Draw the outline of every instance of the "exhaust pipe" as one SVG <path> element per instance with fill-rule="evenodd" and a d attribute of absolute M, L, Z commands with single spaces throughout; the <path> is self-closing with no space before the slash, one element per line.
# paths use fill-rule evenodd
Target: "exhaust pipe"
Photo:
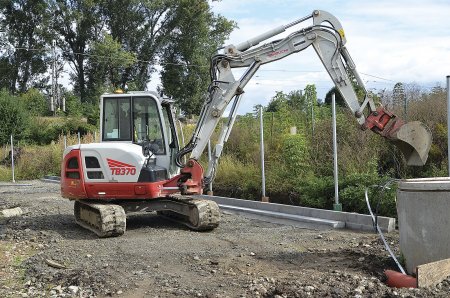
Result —
<path fill-rule="evenodd" d="M 406 160 L 408 166 L 424 166 L 427 160 L 432 141 L 432 136 L 430 130 L 423 123 L 416 121 L 406 123 L 393 114 L 380 107 L 376 111 L 371 113 L 367 118 L 364 127 L 368 128 L 386 138 L 395 145 L 402 153 Z"/>

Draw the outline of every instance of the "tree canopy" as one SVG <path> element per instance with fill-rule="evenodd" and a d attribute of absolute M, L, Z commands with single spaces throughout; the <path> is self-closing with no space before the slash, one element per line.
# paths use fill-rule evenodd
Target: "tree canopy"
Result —
<path fill-rule="evenodd" d="M 51 42 L 56 41 L 56 51 L 61 61 L 71 68 L 70 81 L 82 103 L 88 102 L 95 103 L 99 94 L 105 90 L 128 84 L 130 90 L 145 90 L 158 65 L 161 69 L 162 91 L 175 99 L 181 108 L 188 114 L 199 112 L 203 94 L 209 80 L 208 59 L 227 38 L 235 26 L 234 22 L 212 12 L 207 0 L 68 0 L 0 1 L 0 23 L 4 32 L 0 38 L 3 49 L 0 53 L 0 88 L 6 88 L 12 93 L 22 93 L 33 87 L 43 90 L 49 90 L 50 69 L 53 58 Z"/>

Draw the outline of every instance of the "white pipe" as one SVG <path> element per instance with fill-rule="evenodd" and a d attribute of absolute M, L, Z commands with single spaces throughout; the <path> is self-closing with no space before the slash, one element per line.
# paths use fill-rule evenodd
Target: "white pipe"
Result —
<path fill-rule="evenodd" d="M 335 204 L 337 205 L 339 204 L 338 183 L 338 173 L 337 152 L 337 143 L 336 122 L 336 110 L 335 99 L 335 95 L 333 92 L 332 97 L 332 121 L 333 141 L 333 149 L 334 169 L 334 174 L 335 194 Z"/>
<path fill-rule="evenodd" d="M 11 144 L 11 158 L 12 174 L 12 182 L 15 183 L 15 172 L 14 155 L 14 149 L 13 140 L 13 136 L 12 134 L 10 138 Z"/>
<path fill-rule="evenodd" d="M 266 197 L 265 186 L 265 178 L 264 159 L 264 145 L 263 126 L 263 110 L 261 105 L 260 108 L 260 147 L 261 159 L 261 163 L 262 183 L 262 197 L 264 198 Z"/>

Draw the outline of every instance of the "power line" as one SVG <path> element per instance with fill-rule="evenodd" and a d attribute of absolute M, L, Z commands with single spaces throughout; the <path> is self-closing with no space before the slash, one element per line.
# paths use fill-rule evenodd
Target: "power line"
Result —
<path fill-rule="evenodd" d="M 378 76 L 372 75 L 366 73 L 360 72 L 361 74 L 371 77 L 383 80 L 392 82 L 396 83 L 399 81 L 396 81 L 384 78 Z"/>
<path fill-rule="evenodd" d="M 324 70 L 297 70 L 275 69 L 260 69 L 259 72 L 272 72 L 295 73 L 320 73 L 327 72 Z M 74 52 L 61 50 L 60 52 L 65 54 L 72 55 L 80 55 L 88 57 L 95 58 L 98 60 L 102 59 L 105 61 L 111 60 L 111 57 L 101 55 L 97 55 L 86 53 Z M 180 63 L 163 62 L 159 62 L 156 64 L 161 66 L 166 65 L 179 66 L 190 67 L 209 68 L 209 65 L 203 65 Z M 376 75 L 360 72 L 363 75 L 385 81 L 387 82 L 407 84 L 408 83 L 393 80 Z M 16 50 L 36 51 L 45 52 L 49 52 L 52 50 L 45 48 L 40 48 L 12 47 Z M 141 59 L 136 59 L 135 62 L 146 63 L 154 63 L 154 61 L 145 60 Z M 429 89 L 437 86 L 431 86 L 419 85 L 420 87 Z M 291 80 L 275 80 L 271 79 L 272 83 L 274 81 L 284 82 L 282 81 L 293 81 Z M 382 84 L 386 82 L 381 82 L 373 81 Z M 328 82 L 326 81 L 319 81 L 322 82 Z"/>

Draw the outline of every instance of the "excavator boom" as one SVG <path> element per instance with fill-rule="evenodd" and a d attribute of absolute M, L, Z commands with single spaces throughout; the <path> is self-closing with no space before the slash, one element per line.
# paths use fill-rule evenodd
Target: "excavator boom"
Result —
<path fill-rule="evenodd" d="M 419 122 L 412 122 L 406 123 L 393 114 L 381 107 L 377 109 L 364 84 L 348 51 L 345 46 L 347 40 L 342 26 L 335 16 L 325 11 L 316 10 L 312 13 L 285 26 L 281 26 L 241 43 L 224 47 L 224 53 L 214 55 L 211 60 L 211 82 L 208 96 L 203 106 L 197 126 L 191 140 L 177 155 L 178 165 L 182 166 L 181 157 L 189 153 L 191 160 L 198 160 L 203 152 L 214 130 L 228 105 L 233 101 L 228 120 L 223 127 L 205 174 L 205 180 L 206 184 L 213 179 L 218 160 L 221 154 L 223 146 L 227 139 L 233 126 L 239 104 L 246 85 L 257 71 L 261 65 L 276 61 L 312 46 L 317 54 L 332 80 L 362 129 L 369 129 L 382 136 L 397 146 L 405 157 L 408 165 L 420 166 L 425 164 L 431 144 L 431 134 L 425 125 Z M 283 38 L 257 46 L 261 42 L 284 32 L 287 28 L 295 26 L 312 18 L 312 25 L 306 27 L 296 31 Z M 248 68 L 239 79 L 235 79 L 232 68 Z M 365 93 L 363 101 L 358 99 L 353 84 L 357 84 Z"/>

